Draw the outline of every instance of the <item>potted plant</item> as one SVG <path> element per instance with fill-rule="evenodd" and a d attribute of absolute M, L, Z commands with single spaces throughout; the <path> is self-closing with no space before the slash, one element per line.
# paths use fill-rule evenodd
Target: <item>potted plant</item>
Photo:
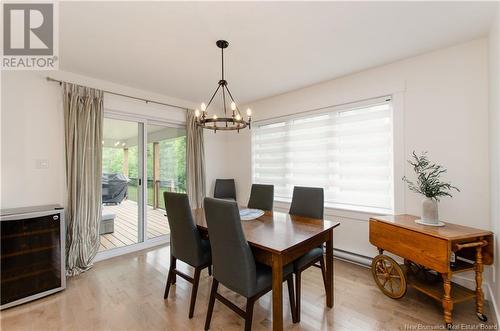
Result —
<path fill-rule="evenodd" d="M 427 152 L 423 152 L 421 155 L 417 155 L 414 150 L 412 154 L 412 159 L 408 160 L 408 162 L 413 168 L 417 176 L 417 181 L 415 183 L 409 180 L 406 176 L 401 179 L 407 183 L 410 190 L 425 196 L 422 202 L 422 212 L 421 219 L 416 220 L 417 223 L 434 226 L 443 226 L 444 222 L 439 222 L 438 211 L 438 203 L 441 197 L 453 197 L 450 193 L 451 190 L 461 191 L 459 189 L 448 182 L 441 181 L 441 176 L 448 171 L 440 165 L 430 162 L 427 156 Z"/>

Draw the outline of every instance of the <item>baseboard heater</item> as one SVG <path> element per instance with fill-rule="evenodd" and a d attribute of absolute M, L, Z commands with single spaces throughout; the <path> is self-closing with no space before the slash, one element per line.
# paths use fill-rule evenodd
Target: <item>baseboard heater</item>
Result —
<path fill-rule="evenodd" d="M 4 209 L 0 211 L 1 240 L 0 255 L 1 259 L 0 280 L 1 302 L 0 309 L 4 309 L 37 299 L 62 290 L 66 287 L 65 268 L 65 236 L 64 211 L 60 206 L 50 205 L 24 208 Z"/>
<path fill-rule="evenodd" d="M 372 262 L 372 258 L 362 255 L 338 249 L 334 249 L 334 257 L 338 258 L 338 259 L 357 264 L 367 267 L 370 267 Z"/>

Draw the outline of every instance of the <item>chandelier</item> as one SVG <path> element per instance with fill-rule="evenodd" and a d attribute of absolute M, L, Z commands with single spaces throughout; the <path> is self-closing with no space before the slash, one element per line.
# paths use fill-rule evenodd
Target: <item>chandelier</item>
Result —
<path fill-rule="evenodd" d="M 224 78 L 224 49 L 228 47 L 229 43 L 224 40 L 218 40 L 216 43 L 217 47 L 221 49 L 222 69 L 221 79 L 219 81 L 216 89 L 207 105 L 204 103 L 201 104 L 201 113 L 199 109 L 195 110 L 196 121 L 198 126 L 206 129 L 210 129 L 215 131 L 220 130 L 234 130 L 238 131 L 246 127 L 251 128 L 251 109 L 247 108 L 247 120 L 245 121 L 228 87 L 228 83 Z M 209 108 L 218 92 L 222 96 L 223 116 L 219 117 L 217 114 L 209 115 Z M 228 115 L 227 102 L 230 101 L 230 108 L 231 112 L 229 117 Z"/>

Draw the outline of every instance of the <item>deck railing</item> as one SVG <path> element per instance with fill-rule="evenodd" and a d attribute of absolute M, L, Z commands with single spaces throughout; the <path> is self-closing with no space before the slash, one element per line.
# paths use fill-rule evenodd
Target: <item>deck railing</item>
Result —
<path fill-rule="evenodd" d="M 147 195 L 148 205 L 153 207 L 154 209 L 158 208 L 162 208 L 163 197 L 163 192 L 172 192 L 185 193 L 185 189 L 178 183 L 174 180 L 159 180 L 147 179 Z M 129 177 L 130 181 L 128 185 L 128 199 L 137 202 L 137 187 L 138 179 L 133 177 Z"/>

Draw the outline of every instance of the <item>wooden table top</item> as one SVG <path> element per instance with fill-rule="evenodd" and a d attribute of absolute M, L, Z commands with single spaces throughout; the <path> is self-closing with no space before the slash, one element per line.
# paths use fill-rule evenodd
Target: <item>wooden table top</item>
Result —
<path fill-rule="evenodd" d="M 492 235 L 493 232 L 445 222 L 445 226 L 439 227 L 428 226 L 415 223 L 415 220 L 421 218 L 416 216 L 403 214 L 405 215 L 388 215 L 372 217 L 371 219 L 374 220 L 396 225 L 400 227 L 426 234 L 432 236 L 447 240 L 459 240 L 473 237 L 488 236 Z"/>
<path fill-rule="evenodd" d="M 317 235 L 324 233 L 340 225 L 340 222 L 336 222 L 320 219 L 308 218 L 275 211 L 271 212 L 267 211 L 264 215 L 254 220 L 246 221 L 242 221 L 242 225 L 245 236 L 250 245 L 258 247 L 262 249 L 276 253 L 282 253 Z M 198 227 L 203 229 L 207 229 L 204 210 L 202 208 L 193 210 L 193 216 Z"/>

